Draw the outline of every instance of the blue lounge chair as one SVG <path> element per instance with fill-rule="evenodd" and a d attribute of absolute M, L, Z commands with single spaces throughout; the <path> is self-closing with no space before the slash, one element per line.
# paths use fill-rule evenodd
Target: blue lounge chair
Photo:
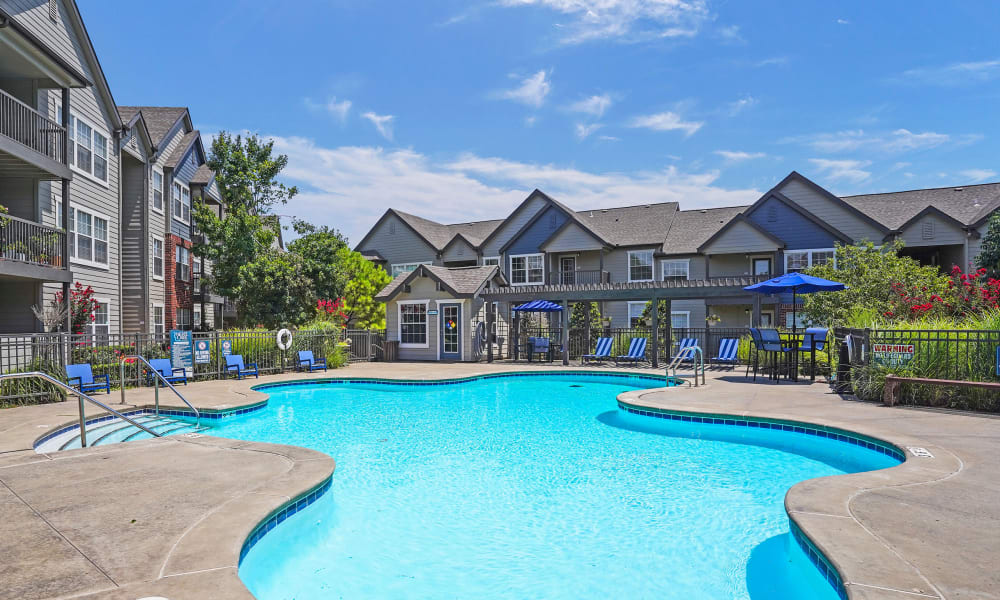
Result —
<path fill-rule="evenodd" d="M 171 383 L 182 383 L 187 384 L 186 370 L 182 368 L 173 368 L 170 359 L 153 359 L 148 361 L 153 369 L 161 374 L 164 379 Z M 147 378 L 152 385 L 154 377 L 153 373 L 148 373 Z"/>
<path fill-rule="evenodd" d="M 72 364 L 66 366 L 66 372 L 68 380 L 68 385 L 78 387 L 81 392 L 87 393 L 104 389 L 109 394 L 111 393 L 110 386 L 110 379 L 108 374 L 98 376 L 96 381 L 90 364 L 85 363 L 83 364 Z M 103 377 L 103 382 L 99 381 Z"/>
<path fill-rule="evenodd" d="M 678 352 L 674 357 L 683 357 L 681 362 L 693 362 L 694 358 L 694 352 L 687 349 L 698 346 L 698 338 L 682 338 L 679 343 Z"/>
<path fill-rule="evenodd" d="M 327 363 L 325 358 L 321 358 L 317 359 L 313 357 L 313 352 L 309 350 L 298 351 L 298 358 L 299 364 L 298 366 L 300 370 L 313 371 L 321 369 L 327 372 Z"/>
<path fill-rule="evenodd" d="M 259 378 L 258 368 L 256 362 L 245 365 L 241 355 L 228 355 L 226 358 L 226 365 L 227 373 L 236 373 L 237 379 L 241 379 L 245 376 L 253 375 L 255 378 Z"/>
<path fill-rule="evenodd" d="M 737 358 L 739 344 L 737 339 L 733 338 L 720 339 L 718 354 L 711 359 L 712 362 L 719 364 L 729 364 L 734 370 L 738 359 Z"/>
<path fill-rule="evenodd" d="M 635 338 L 631 338 L 630 346 L 627 355 L 620 355 L 615 357 L 615 363 L 617 367 L 619 362 L 620 361 L 636 363 L 647 360 L 645 356 L 646 352 L 647 338 L 643 337 L 639 337 Z"/>
<path fill-rule="evenodd" d="M 609 337 L 602 337 L 597 340 L 597 342 L 594 353 L 581 356 L 584 364 L 590 361 L 603 362 L 603 359 L 610 358 L 612 348 L 613 338 Z"/>

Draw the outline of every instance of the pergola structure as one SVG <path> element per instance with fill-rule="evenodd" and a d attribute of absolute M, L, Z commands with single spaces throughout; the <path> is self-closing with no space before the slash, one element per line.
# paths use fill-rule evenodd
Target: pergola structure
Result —
<path fill-rule="evenodd" d="M 760 276 L 736 276 L 696 280 L 674 280 L 642 282 L 565 285 L 511 286 L 488 288 L 482 291 L 480 295 L 486 302 L 487 314 L 487 330 L 492 332 L 496 319 L 493 302 L 527 302 L 543 299 L 562 304 L 562 360 L 564 365 L 569 365 L 569 306 L 570 302 L 619 301 L 652 301 L 657 309 L 660 301 L 666 302 L 666 314 L 670 315 L 672 299 L 701 299 L 708 296 L 715 300 L 730 297 L 752 302 L 752 322 L 756 327 L 760 321 L 762 298 L 760 294 L 749 294 L 743 288 L 767 279 Z M 651 363 L 654 368 L 659 367 L 659 350 L 658 335 L 652 335 Z M 651 327 L 654 332 L 659 331 L 658 310 L 651 310 Z M 665 328 L 666 339 L 670 339 L 670 323 L 668 318 Z M 493 361 L 492 345 L 488 346 L 487 357 L 489 362 Z"/>

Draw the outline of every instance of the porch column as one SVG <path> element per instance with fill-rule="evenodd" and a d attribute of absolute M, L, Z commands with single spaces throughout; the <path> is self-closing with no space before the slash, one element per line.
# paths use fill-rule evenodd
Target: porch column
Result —
<path fill-rule="evenodd" d="M 70 222 L 70 179 L 63 178 L 61 182 L 61 193 L 62 207 L 61 212 L 64 236 L 61 251 L 63 268 L 70 272 L 70 238 L 69 234 Z M 62 88 L 61 109 L 61 116 L 63 125 L 66 131 L 66 136 L 63 140 L 62 153 L 62 160 L 64 165 L 70 165 L 69 146 L 70 110 L 70 88 Z M 63 298 L 67 313 L 65 328 L 66 332 L 72 334 L 72 321 L 70 283 L 65 281 L 62 286 Z"/>
<path fill-rule="evenodd" d="M 569 354 L 568 350 L 569 340 L 569 331 L 570 313 L 568 300 L 562 300 L 562 309 L 562 361 L 564 366 L 569 366 Z"/>
<path fill-rule="evenodd" d="M 672 343 L 672 320 L 671 316 L 672 308 L 672 300 L 668 297 L 665 301 L 665 314 L 668 318 L 664 324 L 664 333 L 665 355 L 669 363 L 671 359 Z"/>
<path fill-rule="evenodd" d="M 652 348 L 651 361 L 653 369 L 658 368 L 659 364 L 658 360 L 659 356 L 659 327 L 658 316 L 659 300 L 655 295 L 652 299 L 651 314 Z"/>
<path fill-rule="evenodd" d="M 512 322 L 513 328 L 512 332 L 513 354 L 514 361 L 517 361 L 519 357 L 519 340 L 520 318 L 520 313 L 518 310 L 514 315 Z"/>
<path fill-rule="evenodd" d="M 488 363 L 492 363 L 494 358 L 493 355 L 493 342 L 495 338 L 495 315 L 493 302 L 487 300 L 486 305 L 486 332 L 487 354 L 487 359 Z"/>

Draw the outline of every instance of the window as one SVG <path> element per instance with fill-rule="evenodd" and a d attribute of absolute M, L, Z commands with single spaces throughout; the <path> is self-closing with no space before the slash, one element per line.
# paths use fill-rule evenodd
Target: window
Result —
<path fill-rule="evenodd" d="M 175 328 L 181 330 L 191 330 L 192 326 L 192 310 L 188 308 L 177 308 L 175 315 Z"/>
<path fill-rule="evenodd" d="M 628 251 L 629 278 L 629 282 L 653 281 L 653 250 Z"/>
<path fill-rule="evenodd" d="M 153 170 L 153 210 L 162 213 L 163 211 L 163 173 Z"/>
<path fill-rule="evenodd" d="M 91 173 L 93 168 L 92 161 L 92 139 L 93 129 L 83 121 L 74 117 L 72 120 L 76 123 L 74 140 L 76 149 L 76 159 L 75 166 L 84 172 Z"/>
<path fill-rule="evenodd" d="M 161 335 L 165 333 L 165 329 L 164 306 L 161 304 L 153 304 L 153 333 L 156 334 Z"/>
<path fill-rule="evenodd" d="M 638 327 L 641 323 L 643 313 L 648 302 L 639 301 L 634 302 L 628 302 L 628 319 L 629 327 Z"/>
<path fill-rule="evenodd" d="M 93 175 L 103 181 L 107 181 L 108 177 L 107 142 L 107 138 L 96 131 L 93 131 L 93 138 L 94 159 L 93 168 Z"/>
<path fill-rule="evenodd" d="M 190 224 L 190 212 L 191 208 L 190 191 L 189 189 L 176 182 L 172 185 L 173 193 L 173 218 L 186 224 Z"/>
<path fill-rule="evenodd" d="M 542 254 L 532 254 L 528 255 L 523 255 L 511 256 L 510 262 L 511 285 L 541 285 L 544 281 L 544 258 Z"/>
<path fill-rule="evenodd" d="M 673 311 L 671 314 L 671 329 L 688 329 L 690 326 L 690 311 Z"/>
<path fill-rule="evenodd" d="M 422 265 L 431 264 L 430 262 L 418 262 L 414 263 L 407 263 L 391 264 L 391 276 L 394 278 L 402 273 L 408 273 L 414 271 L 418 266 Z"/>
<path fill-rule="evenodd" d="M 164 243 L 162 239 L 153 238 L 152 254 L 153 270 L 153 278 L 159 280 L 163 280 L 164 270 Z"/>
<path fill-rule="evenodd" d="M 771 273 L 771 258 L 755 258 L 752 260 L 753 274 L 756 276 L 769 276 Z"/>
<path fill-rule="evenodd" d="M 790 329 L 793 328 L 793 319 L 794 321 L 794 327 L 801 330 L 807 328 L 808 324 L 801 312 L 794 313 L 790 311 L 785 313 L 785 327 Z"/>
<path fill-rule="evenodd" d="M 193 260 L 193 274 L 194 278 L 193 283 L 193 289 L 195 293 L 201 292 L 201 276 L 202 272 L 201 267 L 201 260 Z"/>
<path fill-rule="evenodd" d="M 69 160 L 71 168 L 105 184 L 108 182 L 108 175 L 109 137 L 91 124 L 75 115 L 70 114 L 70 123 L 66 125 Z M 56 102 L 55 107 L 55 120 L 62 123 L 62 105 Z"/>
<path fill-rule="evenodd" d="M 99 299 L 97 302 L 97 308 L 94 313 L 94 320 L 85 326 L 84 332 L 88 334 L 105 338 L 110 335 L 109 301 Z"/>
<path fill-rule="evenodd" d="M 78 208 L 70 206 L 70 214 L 69 241 L 71 258 L 78 263 L 102 267 L 108 267 L 108 219 Z M 58 210 L 61 215 L 61 202 Z"/>
<path fill-rule="evenodd" d="M 835 249 L 814 249 L 786 251 L 785 256 L 785 260 L 786 272 L 794 272 L 803 270 L 812 266 L 829 263 L 835 265 Z"/>
<path fill-rule="evenodd" d="M 483 266 L 495 265 L 499 266 L 500 262 L 500 256 L 495 256 L 491 257 L 483 257 Z"/>
<path fill-rule="evenodd" d="M 682 260 L 666 260 L 661 263 L 661 276 L 664 281 L 672 279 L 689 279 L 689 275 L 690 259 L 684 259 Z"/>
<path fill-rule="evenodd" d="M 202 316 L 201 309 L 200 305 L 195 305 L 193 311 L 194 309 L 193 316 L 193 323 L 195 328 L 200 328 L 202 324 Z"/>
<path fill-rule="evenodd" d="M 428 325 L 427 316 L 427 301 L 417 302 L 398 302 L 399 318 L 399 338 L 401 347 L 428 347 L 428 340 L 427 329 Z"/>
<path fill-rule="evenodd" d="M 190 251 L 186 248 L 179 245 L 175 247 L 175 279 L 183 281 L 190 281 L 191 268 Z"/>

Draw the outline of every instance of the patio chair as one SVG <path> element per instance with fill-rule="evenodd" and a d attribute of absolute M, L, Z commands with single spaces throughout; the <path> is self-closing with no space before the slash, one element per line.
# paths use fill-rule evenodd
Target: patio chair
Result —
<path fill-rule="evenodd" d="M 696 338 L 682 338 L 679 343 L 678 352 L 674 357 L 683 357 L 681 362 L 693 362 L 694 358 L 694 352 L 686 349 L 695 347 L 699 345 L 699 340 Z"/>
<path fill-rule="evenodd" d="M 787 366 L 787 358 L 793 349 L 785 345 L 781 339 L 779 332 L 775 329 L 760 329 L 759 333 L 761 341 L 761 349 L 769 354 L 771 358 L 771 362 L 772 376 L 776 381 L 780 382 L 779 364 L 783 356 Z"/>
<path fill-rule="evenodd" d="M 321 369 L 327 372 L 327 363 L 325 358 L 315 359 L 312 350 L 306 350 L 302 351 L 298 351 L 298 369 L 310 372 Z"/>
<path fill-rule="evenodd" d="M 636 364 L 646 360 L 646 352 L 647 338 L 643 337 L 632 337 L 630 343 L 628 353 L 624 355 L 615 356 L 615 363 L 618 367 L 619 361 L 630 362 Z"/>
<path fill-rule="evenodd" d="M 597 341 L 594 353 L 583 355 L 582 358 L 583 363 L 586 364 L 590 361 L 603 362 L 603 360 L 611 357 L 613 338 L 609 337 L 600 337 Z"/>
<path fill-rule="evenodd" d="M 711 361 L 718 364 L 729 364 L 733 370 L 736 367 L 738 350 L 739 343 L 738 339 L 732 338 L 720 339 L 718 354 L 710 359 Z"/>
<path fill-rule="evenodd" d="M 541 337 L 528 337 L 528 361 L 531 362 L 534 354 L 541 354 L 546 357 L 547 360 L 551 362 L 553 358 L 553 345 L 549 338 Z"/>
<path fill-rule="evenodd" d="M 187 384 L 187 378 L 185 368 L 173 368 L 170 359 L 152 359 L 148 361 L 154 370 L 162 375 L 165 380 L 173 384 L 179 382 Z M 147 371 L 147 379 L 149 384 L 153 384 L 154 374 Z"/>
<path fill-rule="evenodd" d="M 761 338 L 760 331 L 758 328 L 750 328 L 749 330 L 751 338 L 750 354 L 748 354 L 747 368 L 745 373 L 745 377 L 749 377 L 749 373 L 752 365 L 754 371 L 753 380 L 756 381 L 757 372 L 759 367 L 760 352 L 763 345 Z"/>
<path fill-rule="evenodd" d="M 824 351 L 826 344 L 829 330 L 825 328 L 815 328 L 806 328 L 804 338 L 802 343 L 798 349 L 801 352 Z"/>
<path fill-rule="evenodd" d="M 93 374 L 91 365 L 87 363 L 66 365 L 66 370 L 68 385 L 78 387 L 81 392 L 87 393 L 103 389 L 109 394 L 111 393 L 110 386 L 110 379 L 108 374 L 97 376 L 96 380 Z M 103 377 L 103 382 L 98 381 Z"/>
<path fill-rule="evenodd" d="M 250 363 L 244 366 L 244 361 L 242 355 L 228 355 L 226 358 L 226 368 L 227 374 L 231 372 L 236 374 L 237 379 L 241 379 L 245 376 L 253 375 L 255 378 L 259 378 L 257 363 Z"/>

